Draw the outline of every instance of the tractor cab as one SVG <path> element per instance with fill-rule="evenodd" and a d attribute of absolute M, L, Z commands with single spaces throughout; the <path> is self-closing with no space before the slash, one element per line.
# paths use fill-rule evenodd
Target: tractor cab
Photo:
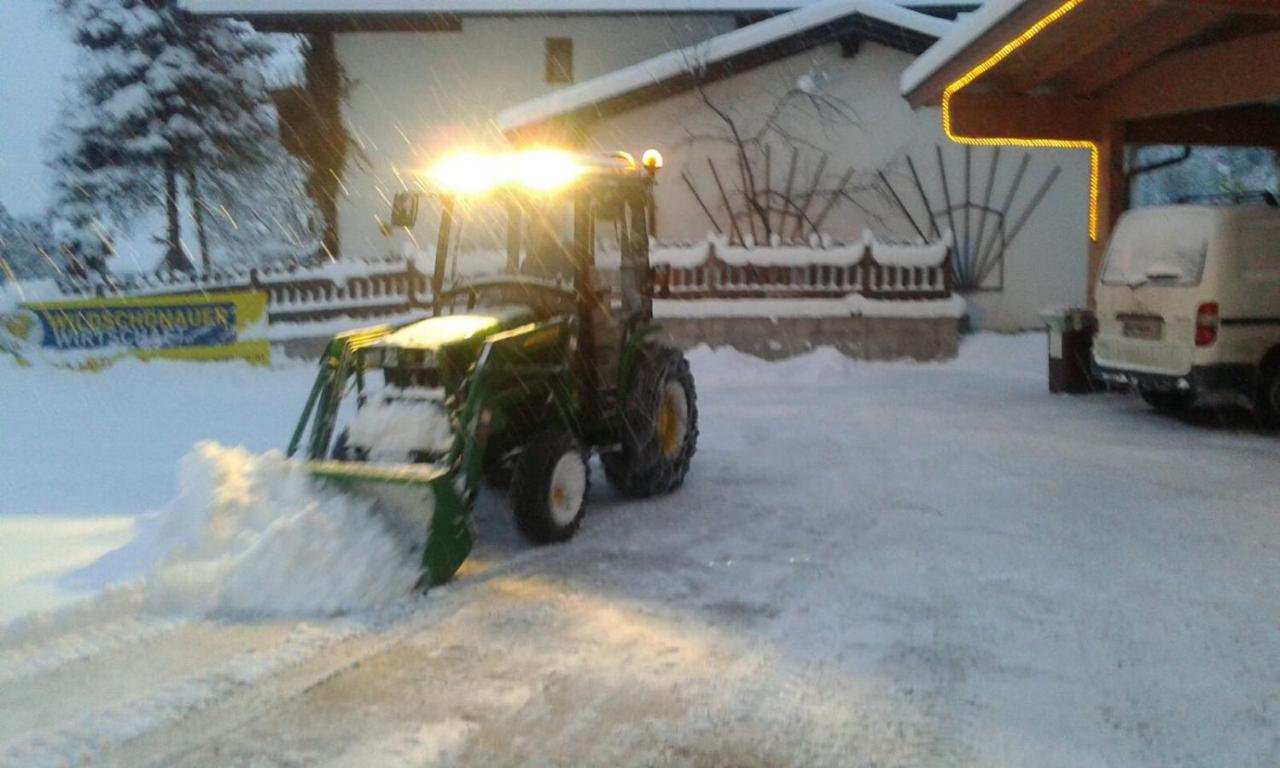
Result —
<path fill-rule="evenodd" d="M 592 390 L 602 394 L 595 406 L 610 408 L 626 339 L 652 322 L 649 246 L 653 183 L 663 161 L 656 151 L 647 152 L 640 163 L 627 153 L 593 156 L 543 149 L 506 155 L 455 154 L 420 176 L 418 188 L 399 193 L 393 201 L 391 227 L 433 236 L 435 245 L 432 283 L 435 317 L 473 314 L 539 322 L 558 317 L 573 317 L 580 374 L 592 377 Z M 446 326 L 431 319 L 423 325 Z M 399 343 L 389 338 L 377 346 Z"/>
<path fill-rule="evenodd" d="M 516 526 L 532 543 L 552 543 L 572 538 L 584 515 L 591 453 L 598 453 L 609 481 L 624 495 L 644 498 L 680 487 L 696 447 L 697 413 L 693 379 L 682 353 L 654 342 L 649 241 L 654 183 L 662 158 L 651 150 L 638 162 L 626 152 L 598 158 L 545 149 L 505 155 L 454 154 L 420 176 L 418 185 L 395 196 L 388 230 L 401 228 L 418 242 L 434 242 L 431 316 L 398 327 L 381 326 L 342 333 L 332 341 L 289 448 L 291 456 L 305 441 L 311 473 L 322 480 L 376 498 L 396 529 L 423 547 L 424 580 L 432 585 L 448 580 L 469 552 L 473 537 L 469 513 L 480 481 L 510 492 Z"/>

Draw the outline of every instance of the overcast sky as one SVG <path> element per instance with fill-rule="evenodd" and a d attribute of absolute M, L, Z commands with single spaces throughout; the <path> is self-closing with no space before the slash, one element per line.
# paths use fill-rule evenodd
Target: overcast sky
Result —
<path fill-rule="evenodd" d="M 0 0 L 0 201 L 14 214 L 36 214 L 42 212 L 50 199 L 50 175 L 45 166 L 44 137 L 52 125 L 74 61 L 76 49 L 60 19 L 51 9 L 52 0 Z"/>

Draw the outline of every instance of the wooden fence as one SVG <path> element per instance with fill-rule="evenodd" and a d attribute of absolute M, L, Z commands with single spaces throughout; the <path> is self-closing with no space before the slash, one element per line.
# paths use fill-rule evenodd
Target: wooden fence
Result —
<path fill-rule="evenodd" d="M 938 266 L 906 266 L 876 263 L 869 248 L 849 248 L 833 251 L 814 251 L 811 262 L 794 262 L 795 254 L 788 254 L 786 263 L 767 263 L 767 251 L 758 252 L 733 248 L 730 260 L 721 256 L 715 243 L 708 243 L 705 258 L 690 259 L 688 250 L 664 260 L 663 249 L 654 251 L 654 298 L 669 300 L 729 299 L 750 298 L 829 299 L 855 294 L 879 300 L 932 300 L 949 298 L 954 290 L 949 256 Z M 361 264 L 344 262 L 320 267 L 250 270 L 196 277 L 146 278 L 112 284 L 80 282 L 63 283 L 62 291 L 69 296 L 170 295 L 257 290 L 267 293 L 270 322 L 313 322 L 341 316 L 364 318 L 401 314 L 431 307 L 430 276 L 410 261 Z"/>
<path fill-rule="evenodd" d="M 364 274 L 357 273 L 362 265 L 347 263 L 342 264 L 345 275 L 321 268 L 246 270 L 242 272 L 222 272 L 189 277 L 182 275 L 160 278 L 152 276 L 116 283 L 69 281 L 59 286 L 67 296 L 144 296 L 249 291 L 263 291 L 268 295 L 269 322 L 312 322 L 343 316 L 363 318 L 405 313 L 431 307 L 430 276 L 417 268 L 412 261 L 390 263 L 371 263 Z"/>
<path fill-rule="evenodd" d="M 820 263 L 739 263 L 726 261 L 718 255 L 714 244 L 709 244 L 706 260 L 699 264 L 676 266 L 659 262 L 654 265 L 655 298 L 682 300 L 760 298 L 839 298 L 855 293 L 872 299 L 893 300 L 936 300 L 952 297 L 953 286 L 949 255 L 940 265 L 930 267 L 887 265 L 876 262 L 866 247 L 847 263 L 827 259 Z"/>

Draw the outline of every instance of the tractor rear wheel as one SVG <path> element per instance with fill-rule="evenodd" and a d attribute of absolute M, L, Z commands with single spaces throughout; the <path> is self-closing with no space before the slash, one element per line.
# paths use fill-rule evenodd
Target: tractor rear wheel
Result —
<path fill-rule="evenodd" d="M 586 454 L 578 440 L 568 430 L 556 428 L 544 431 L 530 440 L 517 459 L 512 476 L 511 495 L 514 517 L 518 529 L 526 539 L 535 544 L 546 544 L 564 541 L 572 537 L 577 530 L 584 514 L 589 483 L 589 468 Z"/>
<path fill-rule="evenodd" d="M 666 347 L 647 345 L 640 348 L 635 362 L 630 389 L 625 399 L 622 422 L 621 450 L 601 456 L 607 479 L 623 494 L 632 497 L 648 497 L 673 491 L 683 483 L 696 449 L 698 433 L 696 389 L 688 363 L 680 351 Z"/>

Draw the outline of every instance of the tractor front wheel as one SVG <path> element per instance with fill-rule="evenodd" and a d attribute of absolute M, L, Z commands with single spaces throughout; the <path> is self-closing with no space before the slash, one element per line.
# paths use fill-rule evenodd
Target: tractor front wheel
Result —
<path fill-rule="evenodd" d="M 608 480 L 623 494 L 632 497 L 648 497 L 673 491 L 683 483 L 696 449 L 698 433 L 696 389 L 688 363 L 682 353 L 675 349 L 650 345 L 639 348 L 630 387 L 625 399 L 620 450 L 601 457 Z"/>
<path fill-rule="evenodd" d="M 568 540 L 577 531 L 584 513 L 589 481 L 589 471 L 586 452 L 570 431 L 562 429 L 549 429 L 537 435 L 526 445 L 516 461 L 512 476 L 511 495 L 516 526 L 525 538 L 534 544 L 546 544 Z"/>

